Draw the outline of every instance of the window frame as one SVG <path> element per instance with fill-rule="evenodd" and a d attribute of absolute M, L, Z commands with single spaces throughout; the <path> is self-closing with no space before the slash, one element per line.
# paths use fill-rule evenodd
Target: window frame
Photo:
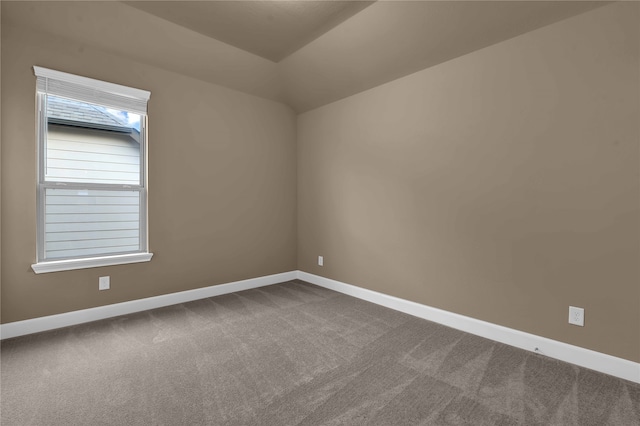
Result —
<path fill-rule="evenodd" d="M 150 92 L 34 66 L 34 71 L 38 79 L 38 87 L 36 91 L 36 111 L 37 185 L 36 191 L 37 216 L 36 263 L 30 265 L 36 274 L 51 272 L 143 262 L 150 261 L 154 253 L 149 253 L 148 230 L 148 180 L 147 176 L 148 162 L 147 118 L 146 103 L 150 96 Z M 53 180 L 46 180 L 47 140 L 48 130 L 47 100 L 49 95 L 65 98 L 82 102 L 88 102 L 110 108 L 116 108 L 140 115 L 140 181 L 138 185 L 105 183 L 62 182 Z M 139 212 L 139 238 L 140 250 L 133 252 L 126 252 L 47 259 L 45 250 L 46 226 L 46 195 L 47 189 L 138 191 L 140 201 Z M 48 80 L 45 80 L 45 90 L 42 89 L 42 78 L 52 79 L 56 82 L 69 83 L 78 87 L 91 95 L 95 93 L 99 102 L 101 96 L 106 96 L 108 103 L 92 102 L 82 95 L 74 97 L 64 93 L 48 92 Z M 128 97 L 136 101 L 144 101 L 144 112 L 139 108 L 128 108 Z M 118 102 L 118 95 L 124 101 L 124 105 Z"/>

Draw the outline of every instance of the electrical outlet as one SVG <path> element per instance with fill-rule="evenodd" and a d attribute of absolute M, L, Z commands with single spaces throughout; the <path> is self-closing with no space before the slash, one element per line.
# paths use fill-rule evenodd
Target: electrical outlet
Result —
<path fill-rule="evenodd" d="M 99 290 L 106 290 L 110 289 L 110 276 L 102 276 L 104 277 L 99 277 Z"/>
<path fill-rule="evenodd" d="M 575 325 L 580 326 L 584 326 L 584 309 L 582 308 L 570 306 L 569 309 L 569 323 Z"/>
<path fill-rule="evenodd" d="M 318 266 L 323 266 L 324 260 L 323 261 L 323 256 L 318 256 Z"/>

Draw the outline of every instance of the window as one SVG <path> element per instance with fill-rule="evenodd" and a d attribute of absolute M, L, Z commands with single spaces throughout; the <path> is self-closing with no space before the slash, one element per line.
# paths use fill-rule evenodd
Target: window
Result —
<path fill-rule="evenodd" d="M 148 252 L 147 233 L 146 145 L 146 123 L 149 92 L 34 66 L 37 83 L 38 194 L 37 263 L 31 266 L 38 273 L 149 261 L 153 255 Z"/>

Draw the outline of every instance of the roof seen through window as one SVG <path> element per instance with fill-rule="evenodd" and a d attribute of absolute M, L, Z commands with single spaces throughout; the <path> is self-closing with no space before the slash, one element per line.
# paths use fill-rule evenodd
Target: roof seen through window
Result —
<path fill-rule="evenodd" d="M 140 128 L 140 116 L 129 112 L 104 107 L 74 100 L 49 95 L 47 101 L 47 114 L 49 122 L 70 125 L 78 125 L 82 127 L 98 128 L 118 131 L 129 132 L 135 129 L 138 133 Z"/>

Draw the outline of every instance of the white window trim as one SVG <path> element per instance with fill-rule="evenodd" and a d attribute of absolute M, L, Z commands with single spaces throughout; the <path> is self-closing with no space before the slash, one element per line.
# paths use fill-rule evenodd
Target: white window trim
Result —
<path fill-rule="evenodd" d="M 36 76 L 51 78 L 56 80 L 79 84 L 85 86 L 90 86 L 98 90 L 105 92 L 117 94 L 130 97 L 148 100 L 150 97 L 150 92 L 145 90 L 120 85 L 113 83 L 103 81 L 49 69 L 37 66 L 34 66 L 34 72 Z"/>
<path fill-rule="evenodd" d="M 65 95 L 67 91 L 71 90 L 69 93 L 74 93 L 73 98 L 92 103 L 109 104 L 113 107 L 121 107 L 125 104 L 127 110 L 141 114 L 146 114 L 146 104 L 150 97 L 150 92 L 145 90 L 124 86 L 117 84 L 94 79 L 49 69 L 37 66 L 34 66 L 34 73 L 38 78 L 39 84 L 46 86 L 46 81 L 70 83 L 72 87 L 58 88 L 64 92 L 57 95 Z M 115 104 L 106 99 L 102 99 L 102 95 L 111 95 L 117 98 L 109 100 L 117 102 Z M 131 100 L 141 101 L 141 104 L 128 104 Z M 44 87 L 39 87 L 39 90 L 44 90 Z M 75 85 L 75 94 L 73 89 Z"/>
<path fill-rule="evenodd" d="M 133 254 L 115 255 L 98 257 L 42 262 L 31 265 L 33 271 L 37 274 L 62 271 L 82 269 L 126 264 L 146 262 L 150 261 L 154 253 L 135 253 Z"/>
<path fill-rule="evenodd" d="M 38 210 L 37 251 L 36 255 L 37 263 L 31 265 L 32 270 L 37 274 L 135 263 L 148 262 L 154 255 L 148 251 L 148 242 L 147 167 L 147 142 L 145 136 L 141 154 L 142 201 L 145 216 L 140 230 L 144 243 L 142 252 L 118 254 L 58 260 L 40 260 L 43 254 L 44 240 L 42 195 L 43 189 L 46 184 L 42 179 L 44 175 L 42 142 L 46 134 L 46 112 L 42 111 L 39 99 L 43 89 L 39 87 L 38 92 L 37 148 L 38 154 Z M 34 73 L 39 79 L 43 78 L 56 80 L 75 84 L 89 89 L 84 95 L 91 96 L 90 89 L 96 94 L 103 93 L 118 96 L 127 104 L 126 98 L 138 99 L 144 101 L 145 108 L 134 111 L 131 107 L 126 109 L 139 113 L 145 117 L 140 121 L 146 135 L 146 103 L 150 97 L 150 92 L 143 90 L 48 69 L 34 66 Z M 118 102 L 116 97 L 116 105 L 110 105 L 118 107 Z"/>

